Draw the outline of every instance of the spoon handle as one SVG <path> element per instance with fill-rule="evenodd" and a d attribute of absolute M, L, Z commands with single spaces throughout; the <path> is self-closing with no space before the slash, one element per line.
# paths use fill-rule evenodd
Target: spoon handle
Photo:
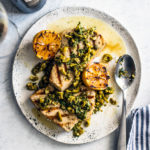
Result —
<path fill-rule="evenodd" d="M 118 141 L 117 150 L 126 150 L 126 102 L 124 94 L 124 91 L 122 91 L 123 95 L 122 111 L 121 119 L 120 128 L 118 139 Z"/>

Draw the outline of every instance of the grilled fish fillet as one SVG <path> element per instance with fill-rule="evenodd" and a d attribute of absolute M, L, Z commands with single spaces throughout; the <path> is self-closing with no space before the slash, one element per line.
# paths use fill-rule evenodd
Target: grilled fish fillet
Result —
<path fill-rule="evenodd" d="M 70 75 L 69 78 L 66 78 L 66 75 L 62 74 L 61 71 L 61 70 L 65 70 L 63 71 L 67 72 L 67 68 L 68 70 L 66 63 L 62 63 L 62 64 L 58 66 L 59 65 L 55 64 L 54 65 L 52 68 L 49 80 L 50 80 L 50 83 L 54 85 L 58 90 L 63 91 L 66 89 L 72 84 L 73 80 L 74 77 L 73 72 L 70 71 Z M 55 57 L 59 57 L 63 52 L 63 54 L 67 60 L 68 57 L 70 60 L 70 50 L 68 49 L 64 50 L 66 51 L 61 52 L 59 51 L 56 55 Z"/>
<path fill-rule="evenodd" d="M 55 63 L 51 71 L 50 78 L 50 83 L 54 85 L 58 90 L 63 91 L 67 89 L 72 83 L 74 78 L 73 72 L 70 72 L 70 78 L 68 79 L 65 78 L 67 77 L 60 72 L 61 69 L 66 71 L 67 73 L 67 65 L 64 63 L 63 63 L 59 66 L 56 64 Z M 77 46 L 73 48 L 73 47 L 69 47 L 68 41 L 68 39 L 64 35 L 68 33 L 73 31 L 69 29 L 69 30 L 64 31 L 61 35 L 62 39 L 62 43 L 61 47 L 65 47 L 66 46 L 70 48 L 65 51 L 64 53 L 63 51 L 63 56 L 64 54 L 65 58 L 70 58 L 70 54 L 72 53 L 77 54 L 78 49 L 84 49 L 85 45 L 83 42 L 84 41 L 80 41 Z M 105 44 L 104 40 L 102 36 L 96 32 L 95 33 L 95 37 L 92 41 L 90 37 L 87 39 L 90 44 L 91 42 L 92 47 L 96 47 L 97 49 L 97 54 L 105 45 Z M 59 51 L 56 55 L 56 57 L 60 57 L 59 56 L 61 52 Z M 89 62 L 88 64 L 97 56 L 95 55 Z"/>
<path fill-rule="evenodd" d="M 40 109 L 39 105 L 39 101 L 41 97 L 42 99 L 46 97 L 45 90 L 46 89 L 41 89 L 39 90 L 32 95 L 31 96 L 30 98 L 33 103 L 40 112 L 47 118 L 51 120 L 55 123 L 61 127 L 66 131 L 69 132 L 79 120 L 76 116 L 75 114 L 72 114 L 65 110 L 63 110 L 60 108 L 60 104 L 59 103 L 55 105 L 49 105 L 46 110 L 45 108 L 44 110 Z M 86 119 L 90 119 L 94 109 L 95 105 L 95 91 L 91 90 L 87 89 L 89 88 L 84 87 L 84 90 L 82 90 L 87 92 L 88 99 L 91 105 L 91 109 L 88 113 L 87 111 L 87 115 Z M 57 118 L 57 114 L 58 112 L 60 113 L 62 117 L 62 121 L 61 121 Z"/>
<path fill-rule="evenodd" d="M 74 126 L 78 121 L 78 117 L 77 119 L 76 115 L 72 114 L 65 110 L 63 110 L 60 108 L 60 104 L 59 103 L 56 105 L 49 105 L 47 109 L 44 110 L 40 109 L 38 103 L 40 98 L 45 98 L 46 96 L 45 91 L 44 93 L 44 89 L 40 90 L 33 94 L 30 98 L 31 100 L 34 104 L 40 111 L 45 117 L 51 120 L 55 123 L 61 127 L 66 131 L 69 132 Z M 62 117 L 62 121 L 60 121 L 57 116 L 57 115 L 58 111 L 60 113 Z"/>

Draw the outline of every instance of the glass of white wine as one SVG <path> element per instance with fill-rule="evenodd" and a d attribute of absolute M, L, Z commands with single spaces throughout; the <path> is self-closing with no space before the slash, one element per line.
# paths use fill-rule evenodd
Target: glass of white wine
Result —
<path fill-rule="evenodd" d="M 8 20 L 6 12 L 2 4 L 0 2 L 0 42 L 3 40 L 6 35 L 8 28 Z"/>
<path fill-rule="evenodd" d="M 11 21 L 7 15 L 7 14 L 1 2 L 0 3 L 0 62 L 7 57 L 9 60 L 9 57 L 13 55 L 14 54 L 18 43 L 20 38 L 19 35 L 17 28 L 13 22 Z"/>

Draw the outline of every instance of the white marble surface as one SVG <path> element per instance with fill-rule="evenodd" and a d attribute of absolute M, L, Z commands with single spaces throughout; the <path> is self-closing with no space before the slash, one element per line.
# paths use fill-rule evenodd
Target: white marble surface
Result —
<path fill-rule="evenodd" d="M 8 42 L 4 44 L 0 48 L 1 53 L 0 54 L 0 97 L 1 95 L 0 102 L 0 150 L 36 150 L 53 150 L 51 149 L 60 150 L 74 150 L 78 149 L 83 150 L 116 150 L 116 137 L 117 131 L 108 136 L 100 140 L 90 143 L 82 145 L 67 145 L 56 142 L 46 137 L 34 129 L 28 122 L 21 113 L 17 105 L 12 91 L 11 78 L 11 71 L 12 63 L 16 48 L 14 48 L 18 43 L 16 34 L 12 34 L 12 37 L 8 37 Z M 114 17 L 122 24 L 126 27 L 131 34 L 135 41 L 137 45 L 141 57 L 142 67 L 142 77 L 140 89 L 133 108 L 141 107 L 150 103 L 150 86 L 149 82 L 150 72 L 150 46 L 149 42 L 150 38 L 150 0 L 122 0 L 118 1 L 114 0 L 62 0 L 61 6 L 85 6 L 95 8 L 105 12 Z M 17 25 L 19 34 L 19 38 L 23 36 L 26 29 L 39 17 L 43 15 L 50 10 L 51 10 L 52 2 L 51 0 L 47 0 L 47 4 L 40 11 L 33 14 L 28 14 L 26 15 L 18 12 L 11 4 L 8 0 L 0 0 L 3 2 L 9 14 L 9 18 Z M 11 44 L 11 38 L 15 38 L 16 36 L 16 43 Z M 16 30 L 11 24 L 11 30 Z"/>

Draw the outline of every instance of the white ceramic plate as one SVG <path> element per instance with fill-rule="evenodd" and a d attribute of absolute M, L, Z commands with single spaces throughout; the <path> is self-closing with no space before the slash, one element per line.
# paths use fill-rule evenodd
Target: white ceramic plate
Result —
<path fill-rule="evenodd" d="M 64 7 L 66 8 L 61 8 L 49 13 L 37 21 L 28 31 L 23 38 L 16 55 L 13 66 L 13 74 L 12 78 L 15 97 L 18 104 L 22 112 L 27 119 L 32 125 L 34 127 L 40 132 L 55 140 L 63 143 L 74 144 L 78 144 L 90 142 L 101 138 L 109 134 L 117 128 L 119 123 L 120 113 L 121 107 L 117 107 L 111 106 L 104 108 L 104 112 L 100 112 L 92 116 L 91 125 L 86 130 L 84 134 L 78 138 L 72 138 L 72 132 L 68 133 L 50 121 L 44 118 L 38 114 L 34 108 L 33 104 L 30 102 L 29 97 L 32 92 L 26 90 L 25 85 L 30 74 L 31 69 L 39 60 L 35 56 L 32 50 L 32 40 L 34 35 L 39 31 L 46 28 L 48 24 L 63 17 L 74 16 L 87 16 L 96 18 L 102 20 L 108 24 L 118 32 L 124 41 L 126 45 L 127 49 L 127 53 L 132 56 L 135 61 L 137 73 L 134 82 L 127 92 L 127 113 L 130 111 L 138 91 L 140 81 L 141 73 L 141 67 L 140 60 L 137 48 L 132 38 L 126 29 L 119 23 L 115 19 L 104 13 L 90 8 L 80 7 Z"/>

